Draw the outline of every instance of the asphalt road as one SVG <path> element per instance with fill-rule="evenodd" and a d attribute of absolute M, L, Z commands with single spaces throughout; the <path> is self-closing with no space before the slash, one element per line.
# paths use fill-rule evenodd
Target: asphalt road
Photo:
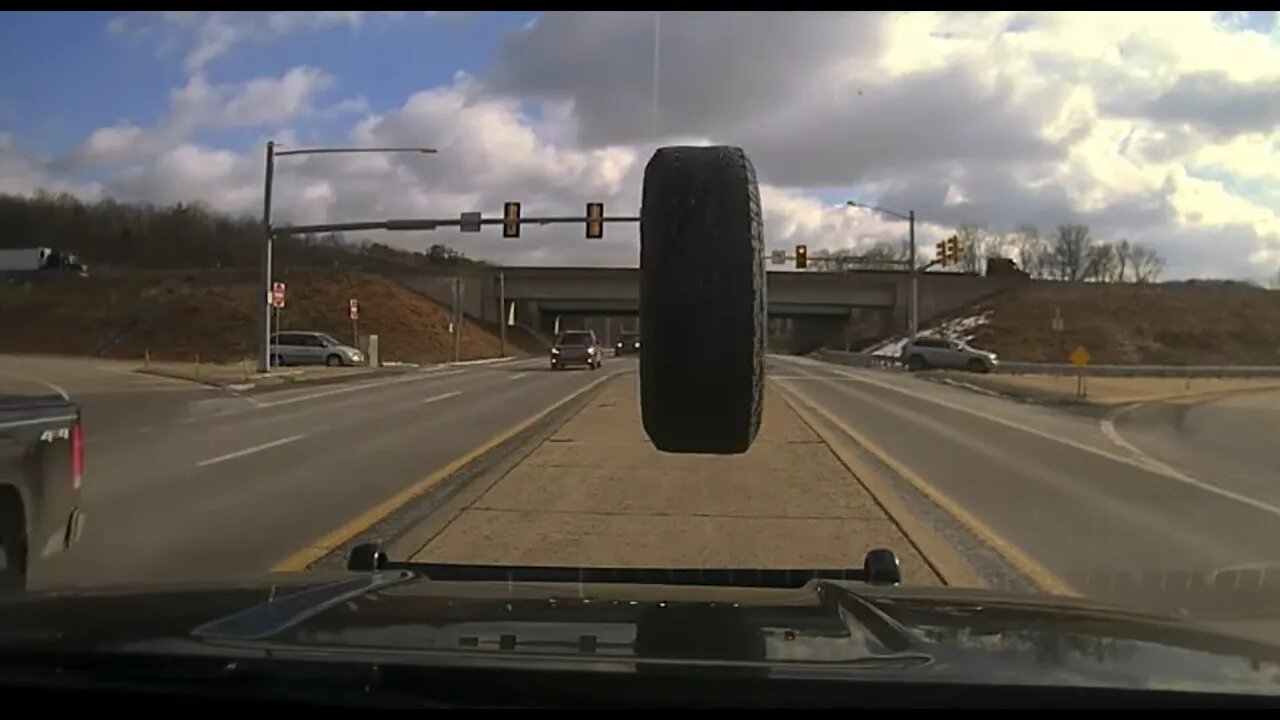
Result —
<path fill-rule="evenodd" d="M 82 547 L 36 567 L 36 587 L 193 580 L 264 572 L 526 420 L 607 375 L 635 368 L 635 359 L 608 359 L 604 371 L 551 372 L 541 359 L 491 365 L 435 368 L 374 380 L 244 395 L 132 373 L 127 363 L 0 357 L 0 377 L 6 382 L 42 382 L 82 404 L 87 440 L 85 506 L 90 514 Z M 1053 591 L 1086 595 L 1160 613 L 1184 608 L 1193 579 L 1231 568 L 1280 566 L 1280 496 L 1272 482 L 1280 463 L 1273 440 L 1277 394 L 1227 397 L 1206 402 L 1141 406 L 1114 416 L 1025 403 L 938 384 L 904 373 L 852 368 L 776 356 L 767 363 L 771 379 L 869 451 L 927 519 L 959 523 L 1028 578 Z M 1245 588 L 1195 599 L 1227 614 L 1251 611 L 1277 613 L 1276 568 L 1269 595 Z"/>
<path fill-rule="evenodd" d="M 1150 426 L 1153 439 L 1137 432 L 1137 444 L 1171 452 L 1176 446 L 1176 468 L 1116 441 L 1096 412 L 1074 412 L 994 397 L 935 383 L 905 373 L 834 366 L 801 359 L 773 359 L 773 378 L 820 408 L 873 449 L 975 523 L 985 538 L 999 544 L 1032 575 L 1061 590 L 1163 612 L 1188 601 L 1182 589 L 1199 577 L 1231 567 L 1280 563 L 1280 498 L 1273 484 L 1280 464 L 1274 458 L 1275 421 L 1253 428 L 1261 417 L 1245 400 L 1230 400 L 1190 407 L 1181 426 L 1163 423 L 1167 409 L 1141 410 L 1116 428 L 1119 433 Z M 1212 597 L 1214 606 L 1231 613 L 1265 601 L 1276 614 L 1274 587 L 1269 596 L 1241 589 L 1234 598 Z M 1193 443 L 1177 439 L 1178 427 L 1189 428 Z M 1279 565 L 1268 584 L 1280 579 Z"/>
<path fill-rule="evenodd" d="M 1118 441 L 1156 462 L 1190 475 L 1210 478 L 1218 484 L 1280 506 L 1280 390 L 1233 394 L 1183 402 L 1143 404 L 1117 414 L 1112 423 L 1112 431 Z"/>
<path fill-rule="evenodd" d="M 376 380 L 245 395 L 131 373 L 127 364 L 7 357 L 0 359 L 0 371 L 53 385 L 81 404 L 86 434 L 85 507 L 89 514 L 83 542 L 75 551 L 43 562 L 32 572 L 35 588 L 210 579 L 264 571 L 428 475 L 607 374 L 634 367 L 634 359 L 607 360 L 603 371 L 550 371 L 541 359 L 486 365 L 434 368 Z"/>

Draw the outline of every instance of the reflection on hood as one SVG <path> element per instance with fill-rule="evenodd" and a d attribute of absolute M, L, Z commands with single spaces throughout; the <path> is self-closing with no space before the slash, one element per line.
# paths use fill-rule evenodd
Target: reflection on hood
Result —
<path fill-rule="evenodd" d="M 291 651 L 391 653 L 390 659 L 466 664 L 478 661 L 628 672 L 659 672 L 678 664 L 681 674 L 729 671 L 761 676 L 815 676 L 845 678 L 869 671 L 884 676 L 957 682 L 1212 690 L 1280 694 L 1280 648 L 1213 632 L 1188 623 L 1057 598 L 1034 598 L 945 589 L 915 590 L 819 580 L 791 589 L 548 584 L 430 581 L 408 572 L 381 572 L 300 586 L 32 597 L 0 606 L 0 650 L 17 645 L 134 652 L 239 652 L 268 647 L 276 657 L 288 657 Z"/>

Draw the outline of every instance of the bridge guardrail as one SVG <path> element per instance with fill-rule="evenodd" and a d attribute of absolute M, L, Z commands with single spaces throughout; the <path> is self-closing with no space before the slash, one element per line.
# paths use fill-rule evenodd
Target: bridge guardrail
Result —
<path fill-rule="evenodd" d="M 1083 375 L 1089 377 L 1160 377 L 1183 378 L 1280 378 L 1280 365 L 1271 366 L 1175 365 L 1125 365 L 1095 364 L 1081 367 L 1066 363 L 1001 362 L 991 371 L 996 374 L 1053 375 Z M 823 349 L 814 354 L 818 359 L 839 364 L 857 367 L 899 368 L 902 364 L 894 357 Z"/>

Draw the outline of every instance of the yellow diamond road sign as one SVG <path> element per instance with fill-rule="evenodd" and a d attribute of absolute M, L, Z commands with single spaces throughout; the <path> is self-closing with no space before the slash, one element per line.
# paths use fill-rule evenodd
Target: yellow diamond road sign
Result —
<path fill-rule="evenodd" d="M 1082 346 L 1077 346 L 1070 354 L 1069 358 L 1071 363 L 1078 366 L 1087 365 L 1090 361 L 1090 356 L 1087 350 Z"/>

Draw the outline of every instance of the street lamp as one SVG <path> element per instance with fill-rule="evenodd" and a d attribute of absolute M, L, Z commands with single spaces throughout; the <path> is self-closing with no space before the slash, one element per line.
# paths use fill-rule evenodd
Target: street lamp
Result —
<path fill-rule="evenodd" d="M 916 257 L 915 226 L 914 210 L 909 211 L 906 215 L 890 210 L 876 206 L 852 201 L 846 201 L 849 207 L 868 209 L 909 222 L 909 259 L 910 287 L 908 317 L 908 329 L 909 341 L 914 342 L 918 331 L 918 284 L 919 276 Z"/>
<path fill-rule="evenodd" d="M 431 148 L 401 147 L 347 148 L 317 148 L 276 151 L 274 141 L 268 141 L 266 145 L 266 168 L 264 190 L 263 223 L 265 238 L 262 267 L 261 290 L 260 298 L 264 303 L 262 342 L 259 363 L 259 371 L 265 373 L 270 372 L 271 301 L 272 279 L 272 256 L 273 230 L 271 224 L 272 196 L 275 158 L 284 156 L 318 154 L 385 153 L 403 153 L 436 154 L 438 150 Z"/>

